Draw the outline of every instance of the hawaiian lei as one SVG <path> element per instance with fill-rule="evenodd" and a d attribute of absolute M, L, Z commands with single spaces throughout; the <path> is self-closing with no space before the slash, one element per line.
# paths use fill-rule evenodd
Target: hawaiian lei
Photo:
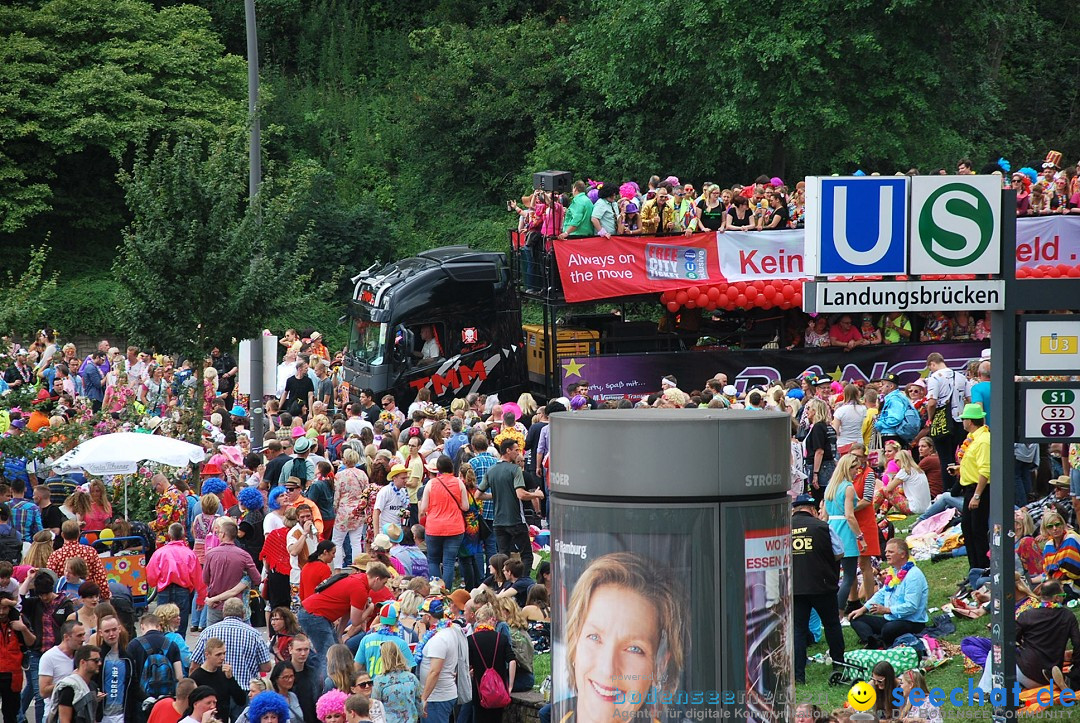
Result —
<path fill-rule="evenodd" d="M 368 632 L 386 636 L 391 636 L 404 637 L 400 631 L 400 626 L 396 624 L 390 625 L 381 624 Z"/>
<path fill-rule="evenodd" d="M 448 619 L 444 619 L 439 621 L 436 626 L 426 631 L 418 644 L 414 655 L 414 659 L 418 667 L 423 656 L 423 651 L 427 643 L 433 638 L 435 634 L 441 630 L 447 629 L 453 622 Z"/>
<path fill-rule="evenodd" d="M 490 623 L 477 623 L 474 627 L 474 632 L 489 631 L 494 631 L 495 629 L 494 625 Z"/>
<path fill-rule="evenodd" d="M 908 573 L 914 566 L 914 561 L 908 561 L 897 571 L 891 566 L 884 571 L 889 576 L 885 584 L 885 589 L 891 591 L 895 589 L 902 580 L 906 577 Z"/>

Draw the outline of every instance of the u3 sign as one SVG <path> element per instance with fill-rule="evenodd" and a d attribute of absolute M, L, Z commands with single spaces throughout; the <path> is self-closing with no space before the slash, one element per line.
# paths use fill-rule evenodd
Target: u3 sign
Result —
<path fill-rule="evenodd" d="M 907 176 L 899 177 L 807 177 L 806 210 L 807 270 L 814 275 L 859 275 L 996 274 L 1000 272 L 1001 189 L 996 176 Z"/>

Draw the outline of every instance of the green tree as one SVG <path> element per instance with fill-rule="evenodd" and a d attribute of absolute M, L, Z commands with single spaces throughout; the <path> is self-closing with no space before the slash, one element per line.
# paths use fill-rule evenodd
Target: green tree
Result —
<path fill-rule="evenodd" d="M 244 116 L 244 65 L 240 58 L 228 55 L 210 27 L 209 13 L 188 3 L 158 10 L 143 0 L 34 0 L 0 5 L 0 232 L 16 232 L 35 216 L 53 208 L 55 197 L 68 189 L 93 190 L 99 195 L 82 194 L 67 207 L 84 227 L 120 227 L 123 209 L 112 190 L 119 162 L 139 144 L 165 134 L 205 135 L 222 123 L 241 121 Z M 105 187 L 96 187 L 87 179 L 106 179 Z"/>
<path fill-rule="evenodd" d="M 676 168 L 699 179 L 723 169 L 725 160 L 750 167 L 753 175 L 767 171 L 793 174 L 853 171 L 860 163 L 884 172 L 968 154 L 990 134 L 1004 104 L 996 71 L 1009 20 L 1007 10 L 973 0 L 824 0 L 759 3 L 750 11 L 736 2 L 628 2 L 575 25 L 572 71 L 603 100 L 601 115 L 635 114 L 650 108 L 665 131 L 654 140 L 657 167 Z M 622 141 L 647 146 L 649 138 L 623 137 Z"/>
<path fill-rule="evenodd" d="M 238 130 L 207 146 L 189 137 L 160 144 L 152 154 L 139 154 L 132 171 L 121 176 L 132 221 L 125 233 L 112 271 L 117 284 L 117 319 L 122 331 L 139 343 L 156 345 L 159 349 L 201 355 L 214 345 L 256 335 L 268 318 L 320 290 L 309 287 L 298 262 L 306 253 L 307 239 L 286 233 L 293 219 L 295 194 L 285 192 L 270 171 L 254 206 L 247 200 L 245 132 Z"/>
<path fill-rule="evenodd" d="M 27 269 L 17 277 L 11 269 L 6 272 L 6 282 L 0 283 L 0 332 L 6 335 L 13 333 L 25 334 L 32 328 L 40 328 L 45 318 L 46 300 L 56 289 L 58 274 L 54 272 L 50 274 L 45 269 L 49 251 L 47 246 L 43 245 L 31 249 Z"/>

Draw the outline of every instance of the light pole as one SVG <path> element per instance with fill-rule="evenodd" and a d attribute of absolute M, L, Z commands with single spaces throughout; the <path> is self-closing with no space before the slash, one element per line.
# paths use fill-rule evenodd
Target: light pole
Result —
<path fill-rule="evenodd" d="M 255 205 L 261 181 L 261 155 L 260 122 L 258 110 L 259 80 L 258 45 L 254 0 L 245 0 L 246 39 L 248 74 L 248 100 L 250 129 L 249 152 L 249 203 Z M 249 408 L 254 446 L 261 446 L 264 434 L 263 399 L 263 370 L 262 338 L 260 334 L 252 340 L 250 361 L 251 373 Z"/>
<path fill-rule="evenodd" d="M 259 92 L 259 70 L 257 33 L 254 0 L 245 0 L 246 39 L 248 74 L 248 99 L 250 130 L 249 155 L 249 200 L 252 204 L 258 192 L 261 180 L 261 156 L 260 121 L 257 109 Z"/>

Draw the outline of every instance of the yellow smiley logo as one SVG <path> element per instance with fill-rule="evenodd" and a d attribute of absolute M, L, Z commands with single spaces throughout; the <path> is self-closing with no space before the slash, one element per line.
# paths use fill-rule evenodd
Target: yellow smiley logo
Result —
<path fill-rule="evenodd" d="M 863 681 L 859 681 L 849 691 L 847 698 L 848 702 L 853 709 L 860 712 L 864 712 L 870 710 L 874 705 L 876 701 L 876 691 L 871 685 Z"/>

